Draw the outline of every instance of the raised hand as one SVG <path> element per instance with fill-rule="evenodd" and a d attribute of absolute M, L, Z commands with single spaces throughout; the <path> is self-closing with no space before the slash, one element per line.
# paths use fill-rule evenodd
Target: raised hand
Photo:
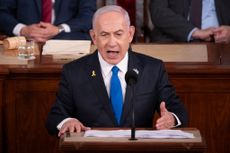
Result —
<path fill-rule="evenodd" d="M 160 130 L 161 129 L 169 129 L 175 126 L 175 119 L 171 112 L 168 111 L 165 105 L 166 105 L 164 101 L 162 101 L 160 105 L 160 114 L 161 116 L 158 120 L 157 118 L 156 125 L 156 129 Z"/>

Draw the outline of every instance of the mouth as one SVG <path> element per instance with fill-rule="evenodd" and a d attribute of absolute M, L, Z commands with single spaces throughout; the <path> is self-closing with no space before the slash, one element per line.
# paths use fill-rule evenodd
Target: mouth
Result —
<path fill-rule="evenodd" d="M 108 50 L 107 53 L 110 53 L 108 54 L 112 53 L 116 54 L 114 53 L 118 54 L 120 52 L 118 51 L 114 51 Z"/>
<path fill-rule="evenodd" d="M 119 51 L 115 51 L 109 50 L 107 52 L 107 57 L 111 59 L 116 59 L 118 57 L 119 53 Z"/>

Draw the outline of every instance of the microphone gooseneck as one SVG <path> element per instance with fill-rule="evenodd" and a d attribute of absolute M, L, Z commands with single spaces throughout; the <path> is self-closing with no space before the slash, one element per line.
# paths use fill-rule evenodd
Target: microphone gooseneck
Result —
<path fill-rule="evenodd" d="M 131 113 L 132 121 L 131 134 L 131 138 L 128 140 L 138 140 L 135 137 L 135 118 L 134 103 L 134 97 L 133 99 L 134 91 L 134 85 L 137 83 L 138 79 L 138 73 L 137 69 L 136 71 L 134 69 L 127 71 L 127 72 L 125 76 L 125 78 L 127 85 L 131 87 L 131 105 L 132 115 Z"/>

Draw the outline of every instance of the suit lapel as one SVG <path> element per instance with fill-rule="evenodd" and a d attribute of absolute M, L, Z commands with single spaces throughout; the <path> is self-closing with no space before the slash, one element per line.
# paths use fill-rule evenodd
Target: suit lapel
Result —
<path fill-rule="evenodd" d="M 115 118 L 112 110 L 112 106 L 110 102 L 106 88 L 104 82 L 101 71 L 100 64 L 98 58 L 98 53 L 96 50 L 91 57 L 88 62 L 88 65 L 86 66 L 86 70 L 89 77 L 89 80 L 91 83 L 97 96 L 99 101 L 102 102 L 103 102 L 103 106 L 105 111 L 110 117 L 111 119 L 114 123 L 115 125 Z"/>
<path fill-rule="evenodd" d="M 91 83 L 98 98 L 98 100 L 104 103 L 103 105 L 105 112 L 109 115 L 110 119 L 114 122 L 114 125 L 116 125 L 116 121 L 115 117 L 113 113 L 112 106 L 110 102 L 110 100 L 105 87 L 104 82 L 101 71 L 100 64 L 98 59 L 97 50 L 91 57 L 88 61 L 88 65 L 86 65 L 86 73 L 88 74 L 89 80 Z M 128 86 L 127 85 L 125 99 L 121 121 L 121 126 L 126 125 L 126 120 L 130 114 L 131 112 L 131 88 Z M 138 78 L 141 78 L 143 67 L 141 63 L 131 50 L 129 50 L 128 69 L 129 70 L 133 69 L 137 69 L 139 71 Z M 138 83 L 137 83 L 134 89 L 134 97 L 135 95 L 135 90 L 138 86 Z M 135 97 L 134 100 L 135 102 Z"/>
<path fill-rule="evenodd" d="M 215 0 L 215 7 L 218 21 L 221 26 L 223 23 L 221 16 L 221 10 L 220 12 L 221 4 L 221 3 L 225 3 L 224 2 L 217 0 Z"/>
<path fill-rule="evenodd" d="M 132 92 L 130 87 L 128 86 L 127 85 L 126 91 L 125 100 L 123 108 L 122 118 L 121 121 L 121 125 L 124 125 L 126 121 L 126 120 L 130 114 L 131 112 L 131 105 L 132 101 L 131 103 L 132 97 L 131 92 Z M 129 51 L 128 71 L 129 70 L 135 69 L 139 72 L 138 74 L 138 78 L 141 78 L 142 73 L 143 69 L 143 66 L 142 66 L 140 61 L 139 60 L 130 49 Z M 134 95 L 132 96 L 135 96 L 135 90 L 138 86 L 138 82 L 134 87 Z M 133 100 L 135 101 L 135 97 Z"/>
<path fill-rule="evenodd" d="M 42 10 L 42 0 L 35 0 L 39 14 L 41 14 Z"/>
<path fill-rule="evenodd" d="M 183 16 L 187 19 L 188 15 L 189 15 L 190 9 L 191 0 L 184 0 L 183 3 L 184 1 L 184 5 L 183 10 L 184 8 L 183 12 Z"/>
<path fill-rule="evenodd" d="M 54 18 L 59 19 L 59 17 L 57 16 L 59 16 L 58 12 L 59 12 L 61 5 L 62 7 L 62 2 L 64 1 L 61 0 L 55 0 L 54 8 L 55 14 L 56 17 Z"/>

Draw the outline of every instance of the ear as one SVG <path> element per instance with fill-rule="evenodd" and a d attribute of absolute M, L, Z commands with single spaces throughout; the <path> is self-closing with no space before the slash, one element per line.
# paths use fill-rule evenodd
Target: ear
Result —
<path fill-rule="evenodd" d="M 130 26 L 129 29 L 129 43 L 131 43 L 133 39 L 135 31 L 135 27 L 134 26 Z"/>
<path fill-rule="evenodd" d="M 96 45 L 96 38 L 95 33 L 93 29 L 90 30 L 90 35 L 94 45 Z"/>

